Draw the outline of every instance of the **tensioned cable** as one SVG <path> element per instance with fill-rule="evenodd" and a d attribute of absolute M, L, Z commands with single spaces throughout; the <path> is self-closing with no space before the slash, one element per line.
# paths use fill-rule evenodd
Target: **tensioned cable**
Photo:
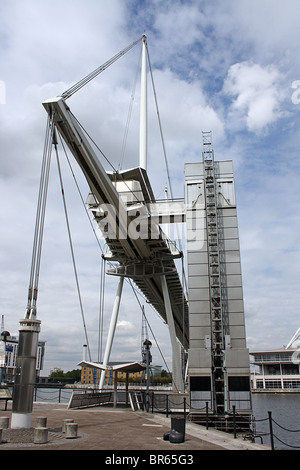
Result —
<path fill-rule="evenodd" d="M 165 365 L 167 370 L 169 373 L 170 375 L 170 371 L 163 355 L 157 340 L 156 339 L 156 338 L 149 322 L 146 316 L 142 306 L 139 299 L 138 298 L 136 291 L 132 284 L 131 279 L 129 279 L 129 282 L 131 286 L 136 298 L 139 305 L 142 311 L 147 324 L 148 325 L 154 339 L 160 353 Z"/>
<path fill-rule="evenodd" d="M 61 135 L 59 134 L 61 144 L 63 149 L 72 175 L 77 189 L 82 203 L 87 216 L 94 234 L 99 247 L 102 254 L 104 253 L 104 251 L 97 236 L 95 229 L 88 211 L 85 204 L 83 196 L 78 183 L 74 172 L 72 166 L 62 139 Z"/>
<path fill-rule="evenodd" d="M 155 87 L 152 69 L 148 47 L 147 43 L 146 45 L 147 54 L 148 60 L 149 68 L 151 79 L 154 97 L 156 109 L 158 120 L 159 127 L 162 143 L 163 151 L 165 162 L 168 181 L 171 193 L 171 196 L 172 200 L 174 199 L 173 192 L 170 175 L 169 168 L 166 151 L 161 121 L 160 116 L 160 112 L 159 112 L 157 96 Z M 181 251 L 182 251 L 182 247 L 180 238 L 178 236 L 178 242 L 180 250 Z M 177 223 L 176 225 L 176 230 L 177 228 Z"/>
<path fill-rule="evenodd" d="M 105 280 L 105 266 L 106 260 L 102 257 L 103 262 L 102 264 L 100 286 L 100 298 L 99 313 L 98 350 L 98 362 L 101 362 L 102 358 L 103 338 L 103 332 L 104 310 L 104 302 Z M 88 212 L 78 183 L 74 172 L 60 133 L 59 132 L 60 141 L 63 149 L 72 175 L 86 213 L 94 234 L 99 247 L 103 256 L 103 249 L 100 243 L 91 219 Z M 141 306 L 139 299 L 137 297 L 136 290 L 130 281 L 130 280 L 125 279 L 131 286 L 137 299 L 140 306 Z M 152 331 L 153 337 L 154 335 Z"/>
<path fill-rule="evenodd" d="M 86 76 L 67 90 L 61 95 L 64 99 L 68 99 L 75 93 L 83 87 L 97 76 L 124 55 L 142 40 L 143 36 L 139 38 L 124 49 L 110 59 L 102 65 L 97 68 L 92 72 Z"/>
<path fill-rule="evenodd" d="M 130 192 L 137 202 L 141 202 L 135 193 L 130 187 L 128 183 L 124 178 L 124 176 L 119 173 L 108 158 L 100 148 L 93 138 L 91 136 L 84 127 L 78 120 L 74 114 L 70 111 L 70 113 L 74 119 L 96 148 L 107 162 L 116 174 L 118 173 L 122 179 L 123 183 L 124 183 L 128 190 L 128 192 Z"/>
<path fill-rule="evenodd" d="M 152 70 L 152 66 L 151 65 L 149 52 L 147 43 L 146 42 L 146 47 L 149 67 L 154 97 L 160 132 L 162 143 L 163 151 L 166 167 L 167 176 L 170 189 L 171 193 L 171 197 L 173 201 L 174 199 L 173 191 L 172 187 L 169 169 L 165 145 L 160 116 L 157 97 Z M 183 251 L 181 241 L 178 233 L 178 229 L 177 224 L 175 224 L 175 228 L 177 232 L 178 237 L 177 239 L 180 251 L 183 253 Z M 185 284 L 187 283 L 184 271 L 184 276 Z"/>
<path fill-rule="evenodd" d="M 104 307 L 104 301 L 105 279 L 105 260 L 106 259 L 102 258 L 104 263 L 103 265 L 103 277 L 101 277 L 100 286 L 100 295 L 99 318 L 98 348 L 98 361 L 101 362 L 102 357 L 102 345 L 103 341 L 102 337 L 103 333 Z M 59 134 L 62 146 L 67 160 L 78 191 L 86 212 L 94 234 L 103 255 L 103 251 L 96 233 L 88 212 L 85 205 L 84 200 L 77 181 L 65 148 L 61 135 Z M 167 370 L 170 374 L 170 371 L 166 362 L 163 355 L 157 340 L 146 316 L 145 315 L 145 319 L 156 343 Z M 136 289 L 133 285 L 130 279 L 125 279 L 130 285 L 133 291 L 139 305 L 142 310 L 141 303 L 137 295 Z M 146 298 L 139 292 L 139 293 L 143 298 L 146 302 Z M 97 143 L 94 143 L 96 146 L 97 148 Z M 155 309 L 153 310 L 157 313 Z M 162 318 L 159 316 L 160 320 Z M 91 137 L 89 136 L 91 139 L 93 141 Z M 108 264 L 111 265 L 111 263 Z"/>
<path fill-rule="evenodd" d="M 118 169 L 120 171 L 122 167 L 125 154 L 125 151 L 127 140 L 129 128 L 132 112 L 134 100 L 136 87 L 139 71 L 142 53 L 142 47 L 141 49 L 138 62 L 132 91 L 131 96 L 127 119 L 125 129 L 122 146 L 121 155 L 119 164 Z"/>
<path fill-rule="evenodd" d="M 105 260 L 102 255 L 101 271 L 100 274 L 100 289 L 99 308 L 98 331 L 98 362 L 102 361 L 103 328 L 104 310 L 104 303 L 105 281 Z M 63 150 L 71 172 L 73 178 L 81 200 L 83 206 L 96 239 L 98 245 L 103 256 L 104 251 L 99 240 L 90 216 L 85 204 L 84 199 L 74 172 L 69 158 L 65 147 L 63 141 L 62 136 L 59 134 L 60 139 Z"/>
<path fill-rule="evenodd" d="M 42 163 L 40 181 L 36 218 L 33 246 L 31 267 L 28 294 L 28 301 L 25 316 L 25 318 L 36 317 L 36 304 L 38 292 L 38 288 L 40 265 L 42 244 L 47 196 L 51 157 L 51 151 L 54 128 L 54 112 L 51 117 L 48 116 Z"/>
<path fill-rule="evenodd" d="M 104 64 L 85 77 L 61 95 L 65 99 L 67 99 L 88 83 L 117 60 L 119 58 L 127 52 L 139 42 L 143 37 L 143 36 L 137 40 L 133 43 Z M 167 172 L 172 198 L 173 198 L 173 193 L 171 184 L 169 171 L 168 164 L 166 156 L 165 147 L 162 131 L 162 129 L 158 107 L 157 102 L 157 98 L 153 78 L 152 70 L 150 62 L 149 52 L 147 47 L 148 60 L 150 69 L 153 88 L 155 99 L 159 125 L 163 146 Z M 85 129 L 83 129 L 106 160 L 116 173 L 116 170 L 108 159 L 88 134 Z M 81 127 L 84 128 L 79 122 L 74 115 L 73 116 Z"/>
<path fill-rule="evenodd" d="M 114 172 L 118 172 L 117 171 L 116 169 L 108 158 L 100 148 L 91 136 L 80 122 L 76 117 L 70 110 L 69 112 L 74 119 L 93 144 L 101 154 L 103 157 L 113 170 Z"/>
<path fill-rule="evenodd" d="M 173 200 L 173 192 L 171 183 L 170 176 L 169 168 L 167 158 L 165 144 L 163 134 L 162 127 L 159 110 L 157 97 L 152 70 L 152 69 L 148 47 L 147 43 L 146 45 L 147 54 L 148 60 L 149 68 L 151 79 L 154 97 L 157 115 L 158 117 L 158 121 L 160 133 L 162 141 L 163 152 L 166 166 L 167 176 L 170 188 L 171 193 L 171 197 Z"/>
<path fill-rule="evenodd" d="M 80 290 L 78 277 L 76 265 L 74 252 L 71 234 L 69 221 L 66 203 L 64 188 L 63 184 L 60 164 L 57 146 L 57 141 L 55 136 L 54 146 L 55 147 L 59 178 L 61 189 L 64 209 L 66 221 L 69 240 L 74 272 L 75 278 L 78 295 L 81 313 L 86 341 L 89 355 L 89 359 L 91 362 L 91 355 L 86 325 L 85 318 L 82 301 Z"/>
<path fill-rule="evenodd" d="M 106 262 L 102 255 L 101 271 L 100 274 L 100 289 L 99 308 L 98 331 L 98 362 L 102 362 L 103 336 L 103 330 L 104 312 L 105 274 L 105 264 Z M 73 178 L 80 197 L 82 203 L 90 224 L 98 245 L 103 256 L 104 251 L 99 240 L 90 216 L 85 204 L 84 199 L 74 172 L 69 158 L 61 135 L 59 134 L 61 144 Z"/>

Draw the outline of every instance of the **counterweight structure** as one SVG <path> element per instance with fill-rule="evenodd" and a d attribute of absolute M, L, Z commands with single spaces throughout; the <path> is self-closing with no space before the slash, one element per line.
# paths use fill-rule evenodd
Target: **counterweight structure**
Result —
<path fill-rule="evenodd" d="M 251 413 L 249 352 L 246 346 L 243 298 L 236 201 L 234 183 L 233 165 L 231 161 L 223 161 L 215 162 L 210 131 L 203 134 L 203 159 L 202 163 L 185 164 L 185 186 L 187 237 L 187 251 L 189 306 L 189 378 L 191 405 L 191 414 L 200 414 L 206 412 L 206 405 L 213 415 L 221 416 L 235 409 L 240 413 Z"/>

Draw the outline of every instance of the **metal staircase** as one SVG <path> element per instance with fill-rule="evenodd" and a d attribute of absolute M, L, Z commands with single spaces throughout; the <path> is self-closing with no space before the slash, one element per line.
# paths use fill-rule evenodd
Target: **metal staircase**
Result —
<path fill-rule="evenodd" d="M 220 246 L 218 225 L 217 202 L 216 183 L 215 176 L 214 155 L 212 145 L 212 136 L 211 132 L 202 132 L 203 138 L 203 165 L 204 169 L 206 216 L 207 238 L 208 264 L 209 291 L 211 329 L 212 374 L 212 379 L 213 401 L 216 414 L 220 415 L 224 414 L 225 408 L 225 388 L 224 365 L 224 331 L 222 305 L 221 272 L 220 267 Z"/>

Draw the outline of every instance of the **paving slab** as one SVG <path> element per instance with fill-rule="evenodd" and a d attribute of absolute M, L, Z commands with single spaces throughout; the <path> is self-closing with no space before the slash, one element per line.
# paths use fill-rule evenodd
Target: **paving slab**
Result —
<path fill-rule="evenodd" d="M 232 435 L 214 430 L 207 430 L 202 426 L 187 422 L 185 440 L 181 443 L 172 443 L 163 439 L 164 432 L 170 431 L 171 419 L 159 414 L 154 414 L 142 412 L 135 412 L 130 409 L 106 407 L 95 407 L 76 410 L 70 409 L 64 404 L 34 403 L 31 425 L 32 429 L 25 432 L 27 436 L 14 439 L 8 435 L 16 430 L 7 430 L 2 433 L 2 442 L 0 446 L 0 450 L 65 450 L 130 451 L 161 451 L 165 453 L 182 453 L 186 454 L 193 451 L 208 450 L 212 451 L 229 450 L 270 450 L 264 446 L 239 439 L 234 439 Z M 47 444 L 34 444 L 29 436 L 41 416 L 46 417 L 49 437 Z M 64 419 L 71 419 L 78 424 L 77 438 L 67 439 L 66 434 L 61 431 Z M 11 410 L 0 411 L 1 416 L 9 416 L 11 422 Z"/>

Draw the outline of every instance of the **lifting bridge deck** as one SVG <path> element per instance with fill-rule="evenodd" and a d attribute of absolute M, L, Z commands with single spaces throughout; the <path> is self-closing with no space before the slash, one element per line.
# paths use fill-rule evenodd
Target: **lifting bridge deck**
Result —
<path fill-rule="evenodd" d="M 63 98 L 59 96 L 42 103 L 49 115 L 53 117 L 56 128 L 68 146 L 84 174 L 91 190 L 87 201 L 99 225 L 110 251 L 107 259 L 113 262 L 118 262 L 116 268 L 109 270 L 108 273 L 132 278 L 136 284 L 163 319 L 169 324 L 167 317 L 163 288 L 163 283 L 165 279 L 168 290 L 176 334 L 177 338 L 187 350 L 189 343 L 188 312 L 188 305 L 174 260 L 182 255 L 166 237 L 159 224 L 159 215 L 153 216 L 150 205 L 156 202 L 145 170 L 140 167 L 122 172 L 110 173 L 106 172 L 81 127 Z M 137 236 L 137 230 L 134 230 L 131 237 L 132 224 L 139 216 L 143 232 Z M 118 192 L 118 182 L 122 183 L 126 193 L 125 202 L 122 192 Z M 132 182 L 138 186 L 138 196 L 131 188 Z M 128 192 L 133 198 L 128 203 Z"/>

